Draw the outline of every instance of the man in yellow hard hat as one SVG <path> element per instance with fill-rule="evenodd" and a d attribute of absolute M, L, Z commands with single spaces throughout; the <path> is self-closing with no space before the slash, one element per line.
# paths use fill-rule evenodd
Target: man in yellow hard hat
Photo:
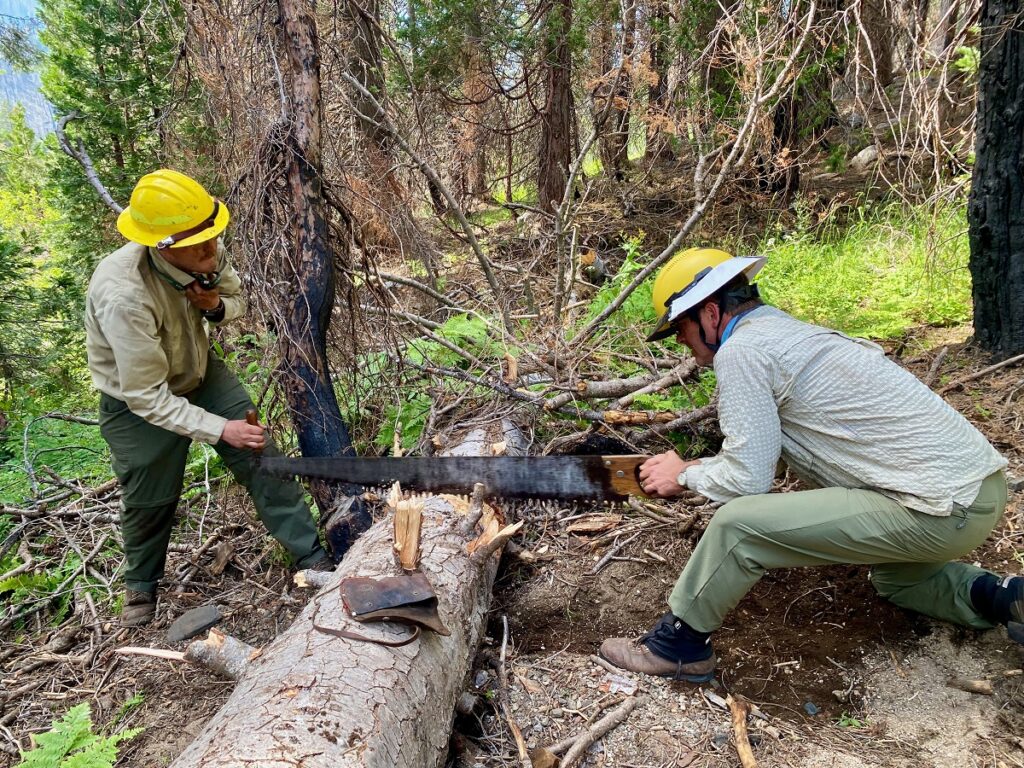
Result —
<path fill-rule="evenodd" d="M 236 377 L 209 350 L 209 328 L 242 316 L 246 307 L 239 279 L 218 239 L 230 220 L 228 209 L 191 177 L 166 168 L 141 177 L 116 225 L 130 243 L 105 257 L 94 271 L 88 288 L 85 320 L 89 369 L 100 396 L 100 430 L 111 451 L 113 468 L 123 489 L 121 523 L 126 559 L 123 625 L 147 624 L 155 615 L 157 584 L 163 573 L 190 442 L 194 440 L 212 445 L 242 485 L 246 487 L 264 524 L 301 567 L 331 568 L 331 562 L 318 540 L 316 528 L 300 486 L 253 471 L 252 451 L 276 452 L 261 426 L 248 424 L 245 415 L 254 405 Z"/>
<path fill-rule="evenodd" d="M 599 653 L 624 669 L 697 682 L 711 680 L 716 665 L 709 636 L 767 569 L 842 563 L 872 564 L 871 579 L 878 592 L 900 606 L 970 627 L 986 628 L 1005 623 L 1014 639 L 1024 642 L 1024 577 L 1002 579 L 975 566 L 953 561 L 980 545 L 1000 518 L 1007 500 L 1006 463 L 980 432 L 914 376 L 885 357 L 878 345 L 798 320 L 762 302 L 751 280 L 764 265 L 763 257 L 735 257 L 714 249 L 693 249 L 677 255 L 658 273 L 652 294 L 659 320 L 649 340 L 671 337 L 686 345 L 700 364 L 715 366 L 723 446 L 715 456 L 687 462 L 673 451 L 650 458 L 640 469 L 641 484 L 650 495 L 670 497 L 689 489 L 725 506 L 719 508 L 676 582 L 668 601 L 670 608 L 644 637 L 606 639 Z M 780 457 L 813 490 L 769 495 Z"/>

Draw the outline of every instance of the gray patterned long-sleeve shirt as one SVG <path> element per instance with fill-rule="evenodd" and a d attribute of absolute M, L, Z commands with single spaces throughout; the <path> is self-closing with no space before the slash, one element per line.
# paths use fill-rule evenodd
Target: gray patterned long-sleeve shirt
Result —
<path fill-rule="evenodd" d="M 803 479 L 819 487 L 871 488 L 912 509 L 938 516 L 951 515 L 954 505 L 969 506 L 978 494 L 983 479 L 1008 464 L 977 429 L 913 375 L 886 358 L 878 345 L 796 320 L 777 308 L 764 306 L 742 317 L 715 356 L 720 424 L 725 440 L 720 453 L 686 470 L 686 486 L 715 501 L 769 492 L 780 456 Z"/>

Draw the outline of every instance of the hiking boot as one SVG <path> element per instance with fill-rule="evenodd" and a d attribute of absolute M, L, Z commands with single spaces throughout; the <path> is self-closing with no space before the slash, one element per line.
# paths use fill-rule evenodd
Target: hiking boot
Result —
<path fill-rule="evenodd" d="M 1010 638 L 1024 646 L 1024 576 L 1013 576 L 1001 577 L 988 573 L 976 579 L 972 585 L 970 595 L 973 606 L 986 619 L 992 623 L 1006 625 Z"/>
<path fill-rule="evenodd" d="M 709 642 L 710 634 L 694 630 L 682 620 L 670 613 L 666 613 L 649 632 L 637 639 L 621 638 L 608 639 L 602 645 L 599 652 L 602 657 L 623 669 L 697 683 L 710 681 L 713 677 L 716 660 Z"/>
<path fill-rule="evenodd" d="M 125 589 L 120 625 L 124 627 L 142 626 L 152 621 L 155 616 L 156 608 L 156 598 L 154 592 L 147 592 L 130 589 Z"/>
<path fill-rule="evenodd" d="M 1010 612 L 1010 619 L 1006 624 L 1009 636 L 1016 642 L 1024 645 L 1024 576 L 1019 576 L 1006 580 L 1006 587 L 1010 592 L 1011 596 L 1009 612 Z"/>
<path fill-rule="evenodd" d="M 616 666 L 629 671 L 696 683 L 703 683 L 713 679 L 716 659 L 712 651 L 708 649 L 709 656 L 705 659 L 692 661 L 673 661 L 658 655 L 645 645 L 642 638 L 610 638 L 603 642 L 599 651 L 599 655 Z"/>

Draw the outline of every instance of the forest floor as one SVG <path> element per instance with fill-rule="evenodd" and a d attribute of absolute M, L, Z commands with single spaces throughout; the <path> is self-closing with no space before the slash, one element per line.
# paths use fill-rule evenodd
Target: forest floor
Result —
<path fill-rule="evenodd" d="M 715 638 L 720 667 L 714 684 L 699 686 L 610 672 L 592 660 L 604 637 L 641 634 L 662 611 L 666 595 L 707 520 L 681 505 L 659 502 L 658 521 L 631 508 L 525 512 L 527 532 L 499 575 L 488 636 L 466 690 L 479 700 L 475 712 L 456 721 L 451 766 L 519 765 L 506 720 L 492 706 L 497 699 L 495 665 L 506 615 L 510 626 L 508 660 L 512 714 L 530 746 L 545 746 L 575 733 L 634 691 L 645 696 L 629 718 L 590 748 L 584 766 L 729 766 L 737 764 L 729 713 L 722 706 L 726 694 L 740 695 L 757 707 L 749 731 L 759 765 L 816 768 L 820 766 L 1024 766 L 1024 656 L 1002 629 L 979 633 L 939 624 L 897 609 L 874 594 L 865 568 L 850 566 L 772 572 L 744 599 Z M 219 510 L 207 523 L 207 532 L 219 527 L 219 544 L 197 555 L 195 547 L 181 546 L 171 552 L 157 622 L 141 629 L 122 629 L 103 605 L 95 622 L 77 612 L 57 628 L 45 626 L 0 643 L 2 767 L 16 764 L 15 743 L 27 749 L 30 735 L 48 729 L 50 721 L 76 703 L 89 701 L 95 723 L 146 729 L 122 748 L 121 766 L 165 766 L 187 745 L 230 694 L 231 683 L 179 663 L 113 653 L 123 645 L 184 649 L 164 638 L 169 621 L 188 609 L 215 600 L 226 614 L 219 628 L 255 646 L 267 643 L 288 625 L 310 596 L 292 588 L 289 571 L 273 559 L 265 537 L 250 524 L 251 502 L 235 487 L 220 490 Z M 1024 478 L 1024 416 L 1018 398 L 1024 388 L 1020 367 L 1009 367 L 983 376 L 944 395 L 1010 459 L 1009 475 Z M 938 387 L 983 369 L 987 362 L 964 343 L 966 329 L 920 329 L 889 349 L 903 364 Z M 1024 492 L 1014 492 L 1002 523 L 971 559 L 998 572 L 1021 572 L 1024 545 Z M 615 546 L 609 525 L 638 534 L 595 573 L 597 562 Z M 992 695 L 969 694 L 948 684 L 955 678 L 991 681 Z M 933 375 L 931 366 L 943 347 L 949 349 Z"/>

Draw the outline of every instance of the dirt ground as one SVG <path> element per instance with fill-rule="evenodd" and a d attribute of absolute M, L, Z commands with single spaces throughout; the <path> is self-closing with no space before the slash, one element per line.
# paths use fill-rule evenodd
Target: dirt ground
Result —
<path fill-rule="evenodd" d="M 749 735 L 759 765 L 810 768 L 869 766 L 1024 766 L 1024 657 L 1002 629 L 981 633 L 942 625 L 894 608 L 874 594 L 863 567 L 838 567 L 772 572 L 740 605 L 714 639 L 721 664 L 715 682 L 702 687 L 610 672 L 591 658 L 605 636 L 641 634 L 664 609 L 665 597 L 707 520 L 681 505 L 664 504 L 657 520 L 630 509 L 524 510 L 528 532 L 518 543 L 520 557 L 507 555 L 497 584 L 488 636 L 466 690 L 478 701 L 472 713 L 457 718 L 450 766 L 519 766 L 506 718 L 497 711 L 496 662 L 506 616 L 510 625 L 508 667 L 513 716 L 531 747 L 545 746 L 576 733 L 634 692 L 643 697 L 628 719 L 590 747 L 584 766 L 732 766 L 738 764 L 725 696 L 741 696 L 756 706 Z M 0 742 L 0 767 L 16 764 L 15 750 L 76 702 L 90 701 L 95 722 L 146 729 L 123 747 L 119 766 L 165 766 L 188 744 L 227 697 L 232 684 L 178 663 L 113 653 L 126 645 L 184 649 L 165 640 L 167 624 L 187 609 L 215 599 L 227 613 L 221 629 L 254 645 L 265 644 L 287 625 L 309 597 L 291 586 L 289 570 L 275 562 L 265 537 L 243 519 L 252 511 L 244 495 L 222 491 L 218 521 L 232 547 L 224 572 L 213 576 L 214 548 L 197 558 L 186 546 L 171 552 L 158 623 L 142 629 L 119 629 L 109 613 L 93 626 L 84 621 L 58 643 L 65 628 L 0 639 Z M 945 396 L 983 430 L 1010 461 L 1010 475 L 1024 478 L 1024 413 L 1018 397 L 1024 385 L 1018 366 L 985 376 Z M 937 387 L 983 368 L 987 362 L 963 345 L 963 331 L 923 331 L 892 349 L 917 374 L 926 378 L 941 347 L 949 347 L 936 379 Z M 971 558 L 998 572 L 1021 572 L 1024 547 L 1024 492 L 1015 492 L 1002 524 Z M 591 573 L 614 545 L 607 531 L 581 530 L 581 524 L 610 513 L 621 515 L 616 530 L 637 532 L 636 538 Z M 970 694 L 948 684 L 952 679 L 989 680 L 992 695 Z"/>

